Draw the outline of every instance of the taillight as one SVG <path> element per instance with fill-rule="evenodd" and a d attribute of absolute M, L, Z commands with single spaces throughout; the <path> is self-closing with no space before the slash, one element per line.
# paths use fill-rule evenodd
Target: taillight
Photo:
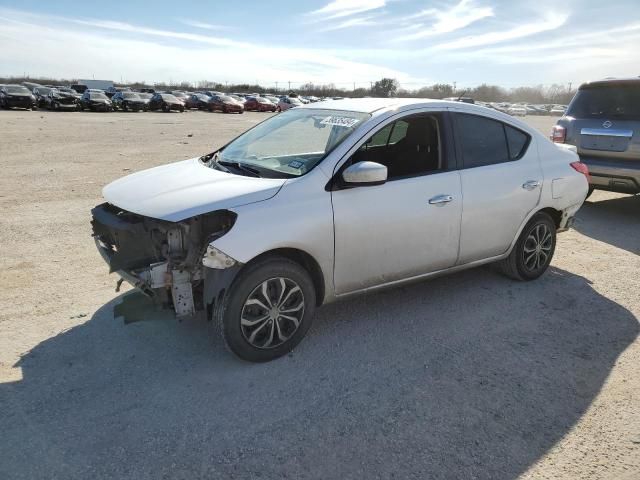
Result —
<path fill-rule="evenodd" d="M 589 170 L 587 165 L 579 161 L 574 162 L 570 163 L 570 166 L 580 173 L 584 174 L 587 179 L 587 181 L 590 181 L 590 175 Z"/>
<path fill-rule="evenodd" d="M 555 125 L 552 130 L 552 133 L 550 139 L 555 143 L 564 143 L 566 139 L 566 131 L 565 127 L 559 125 Z"/>

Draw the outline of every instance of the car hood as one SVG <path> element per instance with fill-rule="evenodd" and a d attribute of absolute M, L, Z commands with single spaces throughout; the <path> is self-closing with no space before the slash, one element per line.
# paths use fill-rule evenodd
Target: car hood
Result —
<path fill-rule="evenodd" d="M 174 222 L 220 209 L 226 209 L 266 200 L 274 196 L 287 180 L 249 177 L 224 172 L 210 168 L 200 162 L 198 157 L 138 172 L 112 182 L 103 189 L 103 196 L 110 203 L 125 210 L 145 216 Z"/>

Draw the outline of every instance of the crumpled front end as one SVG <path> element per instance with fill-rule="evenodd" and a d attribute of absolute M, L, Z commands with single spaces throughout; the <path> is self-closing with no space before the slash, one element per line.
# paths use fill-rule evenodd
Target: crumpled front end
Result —
<path fill-rule="evenodd" d="M 218 259 L 222 264 L 211 261 L 212 248 L 209 244 L 229 231 L 236 220 L 236 214 L 227 210 L 220 210 L 176 222 L 160 220 L 129 212 L 105 202 L 92 210 L 93 236 L 99 251 L 110 268 L 110 272 L 116 272 L 122 279 L 141 291 L 162 307 L 174 310 L 177 317 L 189 316 L 207 307 L 204 297 L 207 272 L 211 268 L 229 268 L 236 262 L 229 257 Z M 213 252 L 219 256 L 224 256 L 223 252 Z"/>

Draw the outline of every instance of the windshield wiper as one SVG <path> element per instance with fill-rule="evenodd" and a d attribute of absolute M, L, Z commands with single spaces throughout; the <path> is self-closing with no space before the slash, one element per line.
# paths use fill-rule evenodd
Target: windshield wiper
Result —
<path fill-rule="evenodd" d="M 248 166 L 240 162 L 230 161 L 221 161 L 223 160 L 215 162 L 219 165 L 226 167 L 231 167 L 235 168 L 252 176 L 257 177 L 261 177 L 259 170 Z"/>
<path fill-rule="evenodd" d="M 208 165 L 211 168 L 217 169 L 226 173 L 231 173 L 227 168 L 220 164 L 218 160 L 219 152 L 208 154 L 199 159 Z"/>

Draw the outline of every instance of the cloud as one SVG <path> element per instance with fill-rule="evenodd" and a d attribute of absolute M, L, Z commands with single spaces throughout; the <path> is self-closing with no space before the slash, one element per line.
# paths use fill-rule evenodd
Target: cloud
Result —
<path fill-rule="evenodd" d="M 544 32 L 551 31 L 559 28 L 565 24 L 568 18 L 568 14 L 554 13 L 550 13 L 541 19 L 530 23 L 521 24 L 517 26 L 507 30 L 491 32 L 461 38 L 444 43 L 439 44 L 433 47 L 434 50 L 452 50 L 472 48 L 476 48 L 481 46 L 495 44 L 518 39 Z"/>
<path fill-rule="evenodd" d="M 395 41 L 409 41 L 452 32 L 462 29 L 480 20 L 494 16 L 493 8 L 476 6 L 474 0 L 462 0 L 450 8 L 445 10 L 429 9 L 424 10 L 416 14 L 406 17 L 406 20 L 416 20 L 426 18 L 433 18 L 434 22 L 429 26 L 422 24 L 418 24 L 414 29 L 421 28 L 421 31 L 396 38 Z"/>
<path fill-rule="evenodd" d="M 384 7 L 386 4 L 386 0 L 334 0 L 323 7 L 309 13 L 312 15 L 322 16 L 326 19 L 332 19 L 350 16 L 353 15 L 378 9 Z"/>
<path fill-rule="evenodd" d="M 210 30 L 225 30 L 230 27 L 223 25 L 212 24 L 195 20 L 187 19 L 181 19 L 180 22 L 185 25 L 201 29 Z"/>
<path fill-rule="evenodd" d="M 375 16 L 367 16 L 365 17 L 358 17 L 347 19 L 339 23 L 327 26 L 327 27 L 320 29 L 320 31 L 331 31 L 349 28 L 361 26 L 371 26 L 380 24 L 374 20 Z"/>
<path fill-rule="evenodd" d="M 1 74 L 10 75 L 26 72 L 32 76 L 45 76 L 61 78 L 91 78 L 122 79 L 130 81 L 143 80 L 154 82 L 179 81 L 195 82 L 206 79 L 214 81 L 245 82 L 259 81 L 268 86 L 278 80 L 282 86 L 288 80 L 294 85 L 307 82 L 345 84 L 359 83 L 368 85 L 370 81 L 386 76 L 410 81 L 410 76 L 403 72 L 389 67 L 342 58 L 339 50 L 309 48 L 268 46 L 217 37 L 149 28 L 127 23 L 35 15 L 21 15 L 0 9 L 0 35 L 3 47 L 0 51 Z M 223 74 L 219 67 L 220 63 L 226 66 Z M 73 46 L 73 55 L 69 55 L 69 45 Z M 176 39 L 181 41 L 167 42 L 163 39 Z"/>

